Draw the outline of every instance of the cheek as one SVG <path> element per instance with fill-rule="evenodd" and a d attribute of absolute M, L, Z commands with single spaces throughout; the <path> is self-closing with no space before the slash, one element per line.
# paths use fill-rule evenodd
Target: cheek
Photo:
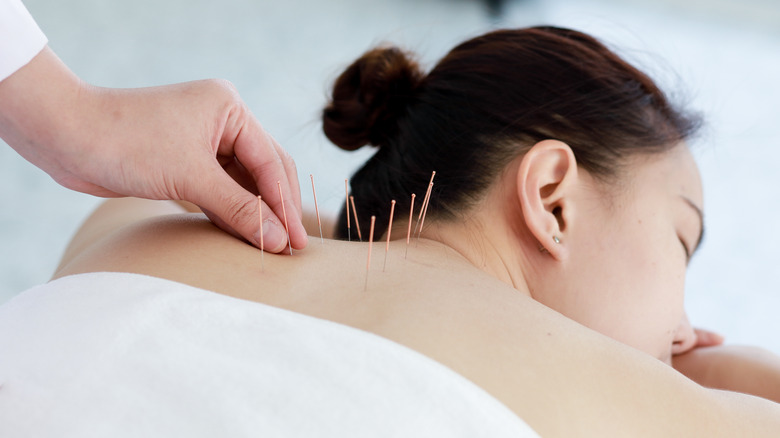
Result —
<path fill-rule="evenodd" d="M 675 329 L 682 316 L 685 273 L 685 261 L 682 249 L 671 231 L 666 230 L 657 218 L 651 217 L 641 222 L 637 219 L 626 221 L 616 226 L 596 228 L 572 250 L 578 254 L 567 274 L 568 291 L 577 291 L 562 294 L 555 304 L 558 311 L 583 324 L 612 338 L 660 358 L 668 355 Z"/>
<path fill-rule="evenodd" d="M 676 240 L 665 239 L 672 244 L 658 244 L 653 252 L 648 254 L 646 265 L 647 269 L 636 271 L 637 289 L 633 294 L 633 302 L 625 303 L 627 313 L 632 315 L 633 322 L 627 321 L 633 328 L 635 339 L 642 343 L 642 350 L 660 358 L 668 357 L 674 337 L 674 333 L 684 313 L 685 277 L 685 258 Z"/>
<path fill-rule="evenodd" d="M 621 307 L 624 317 L 622 323 L 625 336 L 632 336 L 627 342 L 638 348 L 659 358 L 667 356 L 670 350 L 675 331 L 683 314 L 685 278 L 685 258 L 679 244 L 674 238 L 645 239 L 644 245 L 634 247 L 630 254 L 626 254 L 623 264 L 625 274 L 620 282 L 624 285 Z"/>

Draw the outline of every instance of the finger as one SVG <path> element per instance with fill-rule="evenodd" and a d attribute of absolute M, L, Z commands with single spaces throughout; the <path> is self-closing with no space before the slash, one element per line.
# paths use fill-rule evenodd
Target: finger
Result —
<path fill-rule="evenodd" d="M 288 155 L 281 148 L 276 146 L 274 141 L 264 132 L 257 121 L 250 114 L 245 126 L 234 139 L 233 148 L 236 157 L 241 164 L 252 176 L 256 183 L 259 193 L 278 217 L 282 217 L 287 212 L 287 223 L 290 233 L 290 238 L 293 248 L 299 249 L 305 247 L 308 239 L 302 223 L 302 216 L 300 206 L 300 192 L 297 179 L 297 174 L 290 158 L 281 158 Z M 281 198 L 278 189 L 281 185 L 285 207 L 283 211 Z M 224 153 L 231 148 L 227 146 L 219 153 Z M 222 142 L 231 142 L 229 137 Z"/>
<path fill-rule="evenodd" d="M 290 155 L 269 135 L 270 141 L 272 141 L 276 150 L 279 155 L 286 170 L 292 196 L 291 200 L 300 220 L 289 223 L 289 231 L 291 243 L 294 248 L 300 249 L 306 246 L 308 239 L 308 234 L 302 222 L 303 215 L 301 197 L 297 168 L 294 161 Z"/>
<path fill-rule="evenodd" d="M 222 160 L 222 167 L 230 177 L 238 183 L 245 189 L 255 194 L 257 193 L 256 183 L 252 177 L 236 158 L 233 158 L 228 161 Z M 288 218 L 289 234 L 289 240 L 292 242 L 293 248 L 298 249 L 304 248 L 308 239 L 308 234 L 305 229 L 301 229 L 296 226 L 297 221 L 290 221 Z M 285 196 L 285 209 L 280 219 L 283 219 L 285 211 L 289 215 L 295 214 L 295 210 L 294 199 L 290 200 Z M 297 188 L 297 175 L 290 180 L 296 182 L 296 186 L 292 193 L 300 192 Z M 297 172 L 294 167 L 293 162 L 293 171 Z M 304 240 L 301 240 L 301 235 L 303 235 Z M 216 220 L 211 219 L 216 223 Z"/>
<path fill-rule="evenodd" d="M 721 335 L 715 332 L 698 328 L 694 328 L 694 332 L 696 333 L 697 337 L 696 348 L 701 347 L 706 347 L 715 346 L 723 344 L 725 338 Z"/>
<path fill-rule="evenodd" d="M 246 190 L 255 194 L 257 194 L 257 188 L 254 179 L 235 157 L 233 157 L 225 164 L 220 165 L 228 175 Z"/>
<path fill-rule="evenodd" d="M 672 345 L 671 351 L 674 356 L 678 355 L 683 354 L 697 347 L 697 339 L 695 335 L 693 335 L 684 339 L 680 341 L 674 342 Z"/>
<path fill-rule="evenodd" d="M 301 218 L 303 214 L 299 183 L 297 171 L 297 167 L 293 159 L 287 151 L 268 133 L 269 138 L 281 159 L 290 183 L 290 189 L 292 193 L 294 202 Z"/>
<path fill-rule="evenodd" d="M 257 197 L 244 189 L 219 167 L 215 166 L 205 173 L 200 173 L 204 177 L 193 180 L 199 185 L 195 187 L 189 186 L 183 190 L 183 199 L 194 203 L 203 209 L 206 214 L 217 226 L 234 235 L 240 236 L 259 248 L 260 242 L 261 225 L 259 218 Z M 262 231 L 264 247 L 266 251 L 277 253 L 283 250 L 288 244 L 286 232 L 282 223 L 272 210 L 264 202 Z"/>
<path fill-rule="evenodd" d="M 671 351 L 673 355 L 677 355 L 682 354 L 695 348 L 697 344 L 697 333 L 695 332 L 690 324 L 687 313 L 684 313 L 675 332 Z"/>

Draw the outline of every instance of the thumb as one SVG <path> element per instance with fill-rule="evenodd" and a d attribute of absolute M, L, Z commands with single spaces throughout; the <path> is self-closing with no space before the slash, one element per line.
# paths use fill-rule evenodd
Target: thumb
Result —
<path fill-rule="evenodd" d="M 183 198 L 199 206 L 213 223 L 225 231 L 237 237 L 242 238 L 259 248 L 261 231 L 257 197 L 242 187 L 226 173 L 220 166 L 208 172 L 209 177 L 197 179 L 200 190 L 186 191 Z M 287 237 L 285 229 L 282 223 L 269 207 L 263 202 L 263 222 L 262 229 L 264 250 L 276 253 L 281 252 L 287 245 Z"/>

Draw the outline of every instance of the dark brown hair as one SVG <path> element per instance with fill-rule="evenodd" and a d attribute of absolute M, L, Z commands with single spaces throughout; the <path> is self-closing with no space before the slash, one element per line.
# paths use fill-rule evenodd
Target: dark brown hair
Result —
<path fill-rule="evenodd" d="M 379 147 L 377 152 L 351 179 L 351 193 L 355 198 L 361 226 L 367 228 L 371 214 L 377 216 L 377 230 L 387 227 L 390 201 L 396 199 L 398 211 L 408 211 L 412 192 L 422 199 L 433 170 L 437 172 L 427 217 L 449 220 L 473 206 L 508 163 L 540 140 L 557 139 L 570 145 L 580 167 L 605 180 L 618 174 L 625 157 L 636 153 L 662 153 L 692 135 L 699 127 L 699 119 L 674 108 L 652 80 L 592 37 L 577 31 L 552 27 L 537 27 L 495 31 L 459 44 L 425 76 L 409 55 L 394 47 L 372 49 L 352 64 L 335 82 L 332 99 L 322 114 L 325 135 L 340 148 L 354 150 L 367 144 Z M 346 237 L 346 211 L 342 211 L 336 235 Z"/>

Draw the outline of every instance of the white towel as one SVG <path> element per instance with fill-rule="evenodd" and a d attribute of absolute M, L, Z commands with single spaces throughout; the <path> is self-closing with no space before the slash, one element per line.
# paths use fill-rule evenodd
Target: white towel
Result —
<path fill-rule="evenodd" d="M 532 429 L 510 410 L 479 387 L 448 368 L 412 350 L 381 337 L 343 325 L 264 305 L 237 299 L 169 281 L 135 274 L 95 273 L 66 277 L 28 290 L 0 307 L 0 436 L 5 437 L 175 437 L 255 436 L 270 437 L 520 437 L 537 436 Z"/>

